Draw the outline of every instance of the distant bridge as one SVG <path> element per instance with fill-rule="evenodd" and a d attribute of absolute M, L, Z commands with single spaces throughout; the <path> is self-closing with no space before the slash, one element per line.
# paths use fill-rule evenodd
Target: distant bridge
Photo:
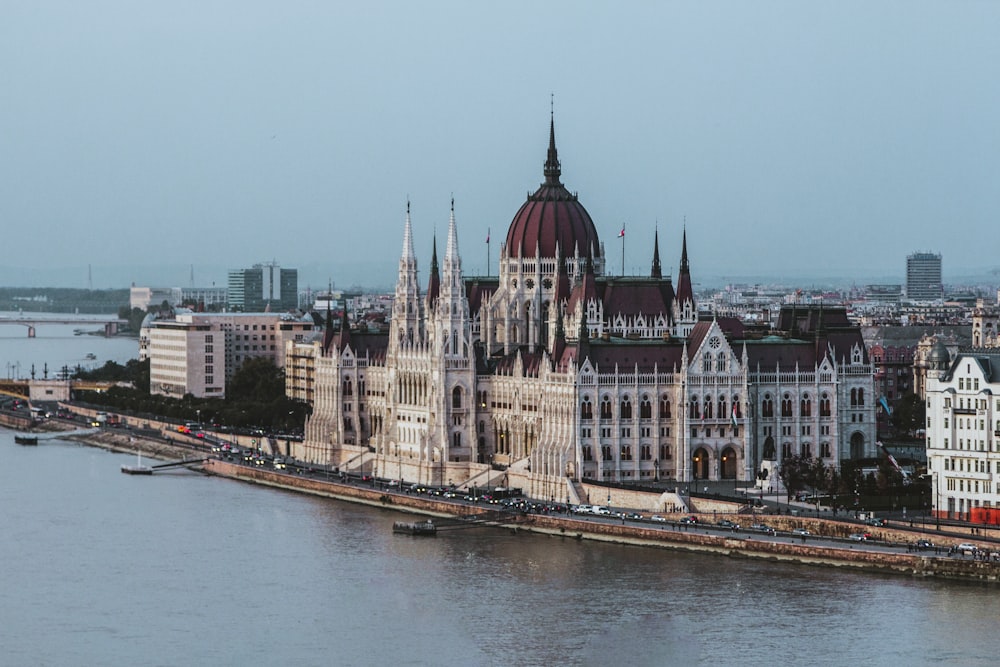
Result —
<path fill-rule="evenodd" d="M 96 391 L 106 391 L 116 384 L 112 382 L 101 382 L 82 380 L 61 380 L 47 379 L 43 380 L 17 379 L 0 379 L 0 394 L 26 400 L 48 401 L 59 400 L 68 400 L 71 391 L 83 390 Z"/>
<path fill-rule="evenodd" d="M 27 327 L 29 338 L 35 338 L 37 326 L 53 324 L 70 325 L 74 324 L 103 326 L 105 336 L 113 336 L 117 334 L 122 326 L 128 324 L 128 320 L 117 318 L 105 320 L 68 316 L 58 318 L 0 317 L 0 324 L 6 324 L 21 325 Z"/>

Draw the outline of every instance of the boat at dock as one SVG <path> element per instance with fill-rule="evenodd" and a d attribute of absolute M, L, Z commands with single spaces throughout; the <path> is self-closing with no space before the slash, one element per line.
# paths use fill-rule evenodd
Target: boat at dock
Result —
<path fill-rule="evenodd" d="M 137 475 L 153 475 L 153 468 L 142 464 L 141 459 L 141 452 L 137 452 L 137 465 L 131 465 L 123 464 L 121 467 L 121 472 L 126 474 Z"/>
<path fill-rule="evenodd" d="M 15 444 L 28 445 L 38 445 L 38 437 L 35 435 L 21 435 L 15 434 L 14 438 Z"/>
<path fill-rule="evenodd" d="M 436 535 L 437 527 L 430 519 L 422 522 L 408 522 L 398 521 L 393 524 L 393 532 L 395 533 L 412 535 L 417 536 L 432 536 Z"/>

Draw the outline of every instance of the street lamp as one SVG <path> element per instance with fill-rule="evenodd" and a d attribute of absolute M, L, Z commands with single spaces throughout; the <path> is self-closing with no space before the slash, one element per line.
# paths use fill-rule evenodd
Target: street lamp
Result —
<path fill-rule="evenodd" d="M 936 530 L 940 532 L 940 477 L 938 472 L 934 471 L 932 474 L 932 479 L 934 484 L 935 494 L 934 512 L 936 523 Z"/>

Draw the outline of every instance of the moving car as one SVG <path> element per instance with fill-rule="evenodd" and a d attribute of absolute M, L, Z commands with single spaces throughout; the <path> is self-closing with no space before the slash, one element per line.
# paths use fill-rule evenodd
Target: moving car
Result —
<path fill-rule="evenodd" d="M 794 529 L 791 531 L 793 535 L 802 536 L 810 536 L 811 532 L 804 528 L 799 527 Z"/>

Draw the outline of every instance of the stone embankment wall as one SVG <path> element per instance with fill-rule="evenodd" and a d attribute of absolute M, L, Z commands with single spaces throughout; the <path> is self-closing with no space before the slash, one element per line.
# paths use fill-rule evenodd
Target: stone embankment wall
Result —
<path fill-rule="evenodd" d="M 562 515 L 536 515 L 532 514 L 504 526 L 561 537 L 714 553 L 734 557 L 787 561 L 805 564 L 852 568 L 909 575 L 1000 582 L 1000 564 L 962 559 L 941 558 L 917 554 L 866 551 L 848 544 L 843 547 L 819 547 L 800 539 L 762 540 L 739 532 L 731 536 L 706 533 L 695 527 L 684 529 L 667 524 L 658 526 L 630 523 L 591 522 Z M 212 459 L 204 467 L 209 473 L 276 487 L 376 506 L 440 517 L 455 516 L 457 505 L 421 496 L 384 492 L 377 489 L 308 478 L 262 469 L 255 469 Z M 821 519 L 784 518 L 775 517 L 770 523 L 781 531 L 806 524 L 817 534 L 836 536 L 852 527 Z M 914 535 L 907 533 L 906 537 L 911 541 Z"/>

